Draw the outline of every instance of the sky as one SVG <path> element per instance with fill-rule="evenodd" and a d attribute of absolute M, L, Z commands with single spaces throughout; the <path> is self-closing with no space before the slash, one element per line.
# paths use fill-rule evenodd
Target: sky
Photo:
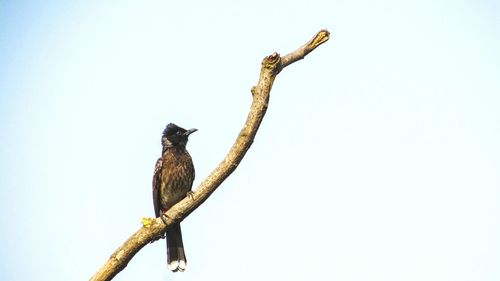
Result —
<path fill-rule="evenodd" d="M 92 1 L 0 1 L 0 236 L 0 280 L 88 280 L 116 248 L 141 226 L 140 218 L 154 215 L 151 186 L 154 165 L 161 152 L 160 137 L 168 122 L 200 130 L 191 136 L 188 146 L 196 168 L 194 188 L 216 167 L 230 148 L 246 118 L 251 101 L 250 88 L 257 83 L 261 59 L 275 51 L 283 55 L 296 49 L 324 27 L 331 32 L 331 39 L 301 61 L 287 67 L 276 78 L 268 110 L 252 147 L 236 170 L 209 199 L 182 223 L 188 267 L 184 274 L 167 271 L 164 240 L 144 247 L 114 280 L 420 280 L 500 280 L 500 25 L 499 1 L 293 1 Z"/>

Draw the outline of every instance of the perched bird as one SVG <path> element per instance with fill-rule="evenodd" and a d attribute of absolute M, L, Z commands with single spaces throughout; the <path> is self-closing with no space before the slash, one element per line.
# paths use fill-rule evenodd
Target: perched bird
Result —
<path fill-rule="evenodd" d="M 166 127 L 162 135 L 162 156 L 157 160 L 154 173 L 153 182 L 153 198 L 156 217 L 158 217 L 184 198 L 191 190 L 195 175 L 194 166 L 190 155 L 186 149 L 189 135 L 198 129 L 186 130 L 174 124 L 170 123 Z M 167 248 L 167 263 L 168 269 L 174 272 L 180 271 L 184 271 L 186 267 L 186 258 L 183 245 L 180 223 L 172 225 L 166 232 Z"/>

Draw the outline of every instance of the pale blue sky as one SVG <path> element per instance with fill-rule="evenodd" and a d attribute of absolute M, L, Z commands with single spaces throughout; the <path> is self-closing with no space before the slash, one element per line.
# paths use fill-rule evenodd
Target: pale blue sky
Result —
<path fill-rule="evenodd" d="M 249 153 L 235 172 L 208 201 L 182 223 L 189 269 L 180 275 L 167 272 L 164 241 L 146 246 L 114 280 L 427 280 L 500 280 L 500 6 L 497 1 L 259 1 L 216 1 L 0 1 L 0 243 L 0 280 L 87 280 L 128 236 L 138 229 L 141 217 L 152 216 L 151 179 L 155 162 L 160 153 L 160 135 L 167 122 L 199 129 L 188 145 L 198 171 L 195 186 L 222 160 L 243 124 L 251 101 L 250 87 L 257 82 L 261 59 L 275 51 L 285 54 L 302 44 L 321 28 L 329 28 L 333 38 L 305 59 L 284 70 L 277 78 L 266 117 Z"/>

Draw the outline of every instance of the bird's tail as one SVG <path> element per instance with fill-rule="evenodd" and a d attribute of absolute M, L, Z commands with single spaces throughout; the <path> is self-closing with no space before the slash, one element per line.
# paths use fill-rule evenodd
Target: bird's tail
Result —
<path fill-rule="evenodd" d="M 174 272 L 181 272 L 185 270 L 187 261 L 185 256 L 182 238 L 180 223 L 172 225 L 166 232 L 167 248 L 167 263 L 168 269 Z"/>

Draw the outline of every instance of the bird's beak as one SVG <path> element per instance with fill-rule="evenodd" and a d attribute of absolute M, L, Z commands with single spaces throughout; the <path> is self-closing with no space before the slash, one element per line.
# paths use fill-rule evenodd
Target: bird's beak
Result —
<path fill-rule="evenodd" d="M 191 134 L 197 131 L 198 129 L 193 128 L 188 130 L 184 133 L 185 136 L 189 136 Z"/>

